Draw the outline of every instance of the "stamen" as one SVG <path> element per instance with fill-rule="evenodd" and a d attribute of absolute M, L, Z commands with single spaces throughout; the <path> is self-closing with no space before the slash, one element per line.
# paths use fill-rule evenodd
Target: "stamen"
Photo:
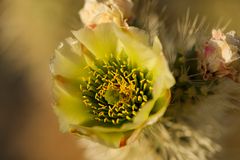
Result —
<path fill-rule="evenodd" d="M 91 108 L 91 113 L 95 116 L 95 120 L 101 123 L 106 123 L 114 125 L 118 125 L 123 123 L 127 121 L 132 121 L 132 118 L 137 115 L 137 113 L 144 105 L 148 101 L 152 99 L 152 78 L 147 69 L 138 67 L 130 62 L 126 56 L 123 58 L 117 58 L 112 55 L 106 62 L 100 60 L 96 60 L 94 66 L 89 67 L 90 71 L 90 77 L 84 80 L 84 82 L 80 85 L 80 89 L 82 93 L 83 103 L 84 101 L 85 105 Z"/>

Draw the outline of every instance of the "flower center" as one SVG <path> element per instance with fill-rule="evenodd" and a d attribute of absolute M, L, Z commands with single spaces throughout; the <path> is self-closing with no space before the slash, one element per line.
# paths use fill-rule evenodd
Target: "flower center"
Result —
<path fill-rule="evenodd" d="M 91 112 L 94 116 L 96 121 L 111 124 L 121 124 L 126 121 L 131 121 L 138 111 L 143 107 L 146 102 L 152 99 L 152 77 L 149 73 L 147 69 L 141 68 L 129 62 L 127 57 L 123 58 L 117 58 L 112 56 L 106 61 L 96 60 L 94 66 L 90 68 L 90 75 L 88 79 L 83 81 L 80 86 L 82 94 L 83 101 L 85 105 L 91 108 Z"/>
<path fill-rule="evenodd" d="M 115 104 L 118 102 L 119 102 L 120 98 L 120 95 L 118 90 L 114 89 L 110 89 L 106 91 L 104 95 L 104 97 L 108 104 L 114 105 Z"/>

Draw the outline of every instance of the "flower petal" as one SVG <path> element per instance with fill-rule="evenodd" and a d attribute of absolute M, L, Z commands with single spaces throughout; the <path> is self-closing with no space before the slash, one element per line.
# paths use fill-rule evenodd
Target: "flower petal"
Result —
<path fill-rule="evenodd" d="M 138 28 L 134 27 L 133 28 L 132 26 L 128 28 L 129 31 L 132 37 L 133 38 L 137 40 L 135 41 L 139 41 L 138 42 L 143 44 L 147 46 L 150 46 L 150 36 L 146 33 L 147 32 Z"/>
<path fill-rule="evenodd" d="M 155 83 L 153 87 L 154 91 L 153 89 L 154 95 L 156 95 L 158 98 L 162 93 L 162 91 L 166 91 L 165 90 L 170 88 L 175 84 L 175 80 L 170 70 L 166 59 L 163 54 L 162 47 L 162 46 L 158 38 L 156 36 L 153 43 L 153 49 L 157 56 L 156 58 L 158 62 L 157 61 L 156 65 L 152 71 L 152 72 L 156 73 L 154 74 L 156 78 Z"/>
<path fill-rule="evenodd" d="M 77 135 L 87 138 L 92 138 L 90 139 L 96 141 L 111 147 L 118 148 L 123 146 L 126 145 L 128 139 L 131 133 L 132 132 L 103 132 L 95 130 L 93 130 L 90 128 L 88 128 L 80 126 L 73 126 L 73 128 L 71 132 L 74 133 L 79 134 Z"/>
<path fill-rule="evenodd" d="M 71 39 L 67 39 L 64 43 L 61 43 L 57 50 L 55 52 L 55 56 L 52 60 L 50 67 L 52 74 L 56 75 L 60 75 L 68 78 L 77 79 L 87 74 L 88 72 L 84 67 L 86 66 L 86 62 L 84 58 L 80 47 L 80 43 L 77 41 L 70 38 Z"/>
<path fill-rule="evenodd" d="M 150 125 L 154 123 L 158 120 L 159 120 L 160 117 L 162 117 L 166 110 L 169 104 L 171 97 L 171 95 L 170 90 L 166 90 L 165 93 L 161 94 L 163 95 L 159 97 L 155 103 L 153 108 L 148 119 L 147 125 Z"/>
<path fill-rule="evenodd" d="M 141 110 L 138 111 L 136 116 L 133 118 L 133 122 L 124 124 L 123 125 L 121 128 L 124 130 L 136 129 L 137 128 L 144 126 L 154 105 L 155 101 L 156 100 L 152 100 L 148 102 L 143 106 L 142 106 Z"/>
<path fill-rule="evenodd" d="M 88 109 L 83 103 L 80 98 L 80 97 L 77 96 L 77 94 L 73 95 L 73 94 L 68 92 L 65 86 L 61 83 L 57 81 L 55 81 L 54 84 L 54 90 L 56 101 L 54 108 L 55 111 L 59 118 L 60 123 L 62 126 L 60 127 L 62 131 L 67 131 L 71 128 L 68 127 L 71 125 L 79 125 L 83 123 L 85 123 L 92 120 L 92 116 L 89 113 Z"/>
<path fill-rule="evenodd" d="M 157 61 L 156 60 L 156 56 L 153 51 L 150 47 L 146 46 L 146 39 L 139 38 L 144 36 L 136 36 L 136 33 L 132 34 L 132 32 L 126 29 L 119 30 L 121 29 L 114 27 L 115 33 L 119 40 L 119 43 L 124 50 L 128 56 L 133 62 L 134 63 L 138 64 L 138 66 L 144 66 L 148 68 L 150 70 L 152 69 Z M 142 32 L 141 34 L 143 34 Z"/>
<path fill-rule="evenodd" d="M 115 54 L 117 45 L 117 39 L 113 31 L 113 26 L 115 26 L 116 25 L 109 23 L 105 23 L 107 24 L 102 24 L 97 26 L 96 28 L 92 29 L 86 27 L 77 31 L 74 31 L 72 32 L 75 37 L 92 53 L 97 57 L 95 58 L 105 58 L 112 54 Z"/>

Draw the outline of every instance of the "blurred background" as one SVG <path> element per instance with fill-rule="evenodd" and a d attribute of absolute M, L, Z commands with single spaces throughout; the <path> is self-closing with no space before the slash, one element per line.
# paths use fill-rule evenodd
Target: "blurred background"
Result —
<path fill-rule="evenodd" d="M 81 25 L 78 13 L 83 4 L 83 0 L 0 0 L 0 160 L 84 160 L 82 147 L 77 144 L 77 138 L 69 134 L 63 134 L 59 132 L 57 119 L 52 110 L 51 85 L 51 78 L 49 70 L 49 61 L 53 54 L 55 49 L 60 41 L 71 35 L 70 31 L 80 28 Z M 227 30 L 233 30 L 240 31 L 240 23 L 239 19 L 240 15 L 240 0 L 234 0 L 159 0 L 159 10 L 165 5 L 167 5 L 168 25 L 172 25 L 177 19 L 185 15 L 187 9 L 190 8 L 193 18 L 197 14 L 207 17 L 208 23 L 217 23 L 221 18 L 223 24 L 232 20 Z M 225 136 L 221 142 L 224 147 L 224 151 L 218 155 L 218 159 L 239 160 L 240 144 L 240 118 L 239 113 L 235 113 L 230 117 L 222 117 L 227 119 L 232 132 Z"/>

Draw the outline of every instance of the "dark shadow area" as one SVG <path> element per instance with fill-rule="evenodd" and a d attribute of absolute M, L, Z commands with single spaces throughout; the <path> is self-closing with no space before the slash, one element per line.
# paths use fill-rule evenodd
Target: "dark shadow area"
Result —
<path fill-rule="evenodd" d="M 33 99 L 27 84 L 27 79 L 28 73 L 26 69 L 22 69 L 21 71 L 15 69 L 14 61 L 9 60 L 6 55 L 8 53 L 1 51 L 1 47 L 0 50 L 0 107 L 0 131 L 1 129 L 0 136 L 0 160 L 20 160 L 24 159 L 24 155 L 15 148 L 14 144 L 16 143 L 18 135 L 24 128 L 28 120 L 30 106 Z"/>

